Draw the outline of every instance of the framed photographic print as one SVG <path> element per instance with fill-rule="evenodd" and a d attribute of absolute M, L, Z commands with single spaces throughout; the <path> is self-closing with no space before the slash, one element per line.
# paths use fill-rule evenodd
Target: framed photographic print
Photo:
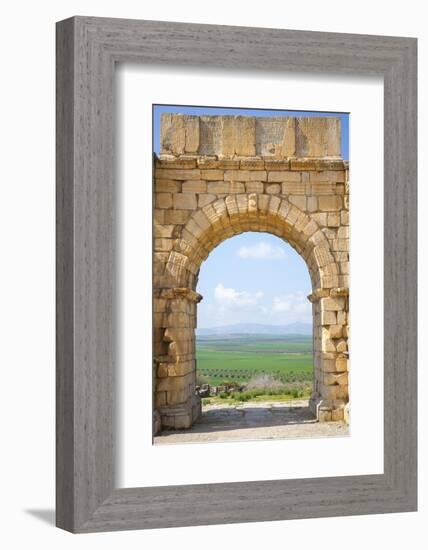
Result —
<path fill-rule="evenodd" d="M 155 158 L 155 237 L 153 274 L 155 398 L 154 417 L 155 442 L 203 442 L 245 438 L 311 437 L 346 434 L 349 415 L 348 367 L 349 227 L 348 163 L 341 158 L 342 124 L 344 146 L 348 150 L 348 114 L 333 116 L 326 113 L 207 108 L 154 106 L 154 115 L 158 120 L 160 153 Z"/>
<path fill-rule="evenodd" d="M 416 39 L 79 17 L 57 23 L 57 526 L 75 532 L 85 532 L 407 511 L 416 510 Z"/>

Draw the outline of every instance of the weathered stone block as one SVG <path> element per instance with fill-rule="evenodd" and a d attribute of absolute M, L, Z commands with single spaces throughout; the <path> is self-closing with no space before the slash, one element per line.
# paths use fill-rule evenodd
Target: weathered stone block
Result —
<path fill-rule="evenodd" d="M 338 324 L 334 325 L 329 326 L 329 330 L 331 338 L 335 339 L 337 338 L 341 338 L 343 333 L 342 328 L 342 326 Z"/>
<path fill-rule="evenodd" d="M 283 183 L 282 184 L 282 193 L 286 195 L 305 195 L 306 191 L 306 185 L 305 183 L 295 182 L 285 182 Z"/>
<path fill-rule="evenodd" d="M 249 214 L 257 211 L 257 194 L 255 193 L 251 193 L 248 197 L 248 210 Z"/>
<path fill-rule="evenodd" d="M 161 116 L 161 153 L 170 153 L 174 155 L 179 155 L 185 152 L 186 135 L 184 121 L 184 115 L 164 113 Z"/>
<path fill-rule="evenodd" d="M 329 264 L 334 262 L 334 260 L 327 245 L 328 244 L 321 243 L 316 246 L 313 250 L 314 255 L 316 260 L 319 267 L 323 267 Z"/>
<path fill-rule="evenodd" d="M 342 207 L 342 198 L 337 195 L 330 196 L 325 196 L 321 195 L 318 200 L 319 200 L 319 209 L 327 212 L 340 210 Z"/>
<path fill-rule="evenodd" d="M 348 370 L 348 360 L 347 358 L 343 356 L 339 356 L 336 360 L 336 370 L 339 372 L 344 372 Z"/>
<path fill-rule="evenodd" d="M 341 275 L 343 274 L 339 275 L 339 279 L 338 286 L 349 288 L 349 275 Z"/>
<path fill-rule="evenodd" d="M 175 415 L 174 420 L 174 428 L 177 429 L 186 429 L 191 427 L 192 423 L 192 414 L 189 412 L 190 413 L 186 414 Z"/>
<path fill-rule="evenodd" d="M 326 385 L 335 385 L 337 382 L 337 374 L 333 372 L 324 372 L 322 376 L 323 383 Z"/>
<path fill-rule="evenodd" d="M 349 226 L 340 226 L 338 230 L 337 237 L 341 239 L 349 238 Z"/>
<path fill-rule="evenodd" d="M 154 236 L 158 238 L 172 238 L 175 226 L 173 225 L 162 225 L 155 222 L 154 225 Z"/>
<path fill-rule="evenodd" d="M 336 312 L 332 311 L 321 311 L 321 325 L 329 325 L 336 324 Z"/>
<path fill-rule="evenodd" d="M 240 182 L 232 181 L 228 183 L 229 187 L 229 193 L 241 193 L 245 192 L 245 184 L 242 182 Z"/>
<path fill-rule="evenodd" d="M 159 209 L 155 208 L 153 217 L 154 221 L 160 224 L 164 224 L 165 223 L 165 219 L 164 215 L 165 211 L 164 209 Z"/>
<path fill-rule="evenodd" d="M 216 194 L 221 193 L 229 193 L 230 191 L 230 185 L 228 182 L 224 181 L 217 181 L 213 182 L 208 182 L 207 185 L 207 192 L 210 193 Z"/>
<path fill-rule="evenodd" d="M 247 169 L 251 170 L 260 171 L 264 170 L 265 166 L 264 160 L 263 159 L 255 158 L 243 158 L 245 159 L 240 159 L 240 163 L 239 167 L 242 169 Z"/>
<path fill-rule="evenodd" d="M 295 156 L 297 149 L 297 145 L 296 141 L 297 139 L 296 135 L 297 127 L 296 119 L 289 118 L 286 122 L 283 129 L 282 143 L 281 144 L 280 153 L 282 157 L 286 157 Z"/>
<path fill-rule="evenodd" d="M 337 314 L 337 323 L 341 325 L 345 325 L 347 321 L 347 313 L 344 311 L 338 311 Z"/>
<path fill-rule="evenodd" d="M 312 213 L 312 218 L 321 226 L 326 226 L 327 224 L 327 213 L 321 213 L 317 212 L 313 214 Z"/>
<path fill-rule="evenodd" d="M 229 216 L 231 220 L 233 220 L 237 217 L 238 213 L 238 208 L 236 198 L 234 195 L 230 195 L 232 196 L 227 196 L 225 199 L 226 208 Z"/>
<path fill-rule="evenodd" d="M 187 223 L 182 233 L 183 238 L 187 240 L 185 231 L 190 232 L 192 236 L 196 239 L 196 246 L 198 243 L 198 239 L 203 239 L 204 234 L 204 230 L 191 218 Z"/>
<path fill-rule="evenodd" d="M 319 196 L 320 195 L 334 195 L 336 190 L 336 186 L 330 182 L 318 182 L 316 183 L 311 183 L 310 186 L 310 190 L 311 194 Z"/>
<path fill-rule="evenodd" d="M 206 193 L 206 191 L 207 185 L 205 181 L 199 180 L 194 180 L 192 181 L 187 181 L 183 182 L 182 187 L 182 192 L 185 193 Z"/>
<path fill-rule="evenodd" d="M 308 196 L 310 197 L 307 197 L 307 208 L 308 212 L 314 212 L 318 210 L 318 201 L 317 197 L 312 196 Z"/>
<path fill-rule="evenodd" d="M 349 247 L 349 241 L 346 237 L 346 239 L 333 239 L 331 243 L 332 250 L 337 251 L 348 251 Z"/>
<path fill-rule="evenodd" d="M 245 189 L 247 193 L 263 193 L 264 187 L 263 183 L 259 181 L 252 181 L 254 182 L 249 182 L 245 183 Z"/>
<path fill-rule="evenodd" d="M 176 168 L 187 169 L 196 168 L 197 165 L 195 156 L 180 155 L 178 158 L 177 156 L 161 154 L 160 157 L 155 157 L 155 168 Z"/>
<path fill-rule="evenodd" d="M 318 421 L 321 422 L 330 422 L 332 419 L 332 411 L 330 410 L 320 410 L 318 413 Z"/>
<path fill-rule="evenodd" d="M 281 188 L 280 184 L 267 184 L 265 188 L 265 192 L 269 194 L 279 194 L 281 190 Z"/>
<path fill-rule="evenodd" d="M 339 385 L 337 386 L 336 387 L 336 399 L 339 399 L 348 400 L 349 396 L 349 392 L 348 387 L 347 385 Z"/>
<path fill-rule="evenodd" d="M 156 169 L 156 179 L 177 180 L 181 181 L 192 180 L 201 180 L 201 169 Z"/>
<path fill-rule="evenodd" d="M 321 394 L 324 399 L 329 400 L 334 400 L 338 398 L 338 395 L 340 386 L 336 385 L 323 385 L 325 384 L 321 385 Z M 330 412 L 329 410 L 330 414 L 331 416 L 331 410 Z"/>
<path fill-rule="evenodd" d="M 268 182 L 301 182 L 301 176 L 300 172 L 280 171 L 268 171 Z"/>
<path fill-rule="evenodd" d="M 317 161 L 312 159 L 292 159 L 290 162 L 290 170 L 295 171 L 312 171 L 317 169 Z"/>
<path fill-rule="evenodd" d="M 167 400 L 166 399 L 166 392 L 162 391 L 157 391 L 155 395 L 155 405 L 156 407 L 160 407 L 166 405 Z"/>
<path fill-rule="evenodd" d="M 240 214 L 244 214 L 249 211 L 248 210 L 248 196 L 244 194 L 237 194 L 236 197 L 236 201 L 238 209 L 238 213 Z"/>
<path fill-rule="evenodd" d="M 302 210 L 306 210 L 306 196 L 304 195 L 289 195 L 288 198 L 289 202 L 293 204 L 297 207 Z"/>
<path fill-rule="evenodd" d="M 317 230 L 318 232 L 318 227 L 315 221 L 311 219 L 310 220 L 304 227 L 303 230 L 303 234 L 308 238 L 310 238 Z"/>
<path fill-rule="evenodd" d="M 267 180 L 267 172 L 265 171 L 255 171 L 251 170 L 250 172 L 249 170 L 249 181 L 261 181 L 266 182 Z"/>
<path fill-rule="evenodd" d="M 344 409 L 342 408 L 336 408 L 338 409 L 333 409 L 331 412 L 331 420 L 334 421 L 340 421 L 344 420 Z"/>
<path fill-rule="evenodd" d="M 345 171 L 335 170 L 334 171 L 330 170 L 324 170 L 312 172 L 310 176 L 310 180 L 314 182 L 330 182 L 337 183 L 345 181 Z"/>
<path fill-rule="evenodd" d="M 236 117 L 235 134 L 235 153 L 239 156 L 255 156 L 256 152 L 256 148 L 255 144 L 256 140 L 255 131 L 255 117 L 241 116 Z"/>
<path fill-rule="evenodd" d="M 172 201 L 172 194 L 170 193 L 156 193 L 155 198 L 155 203 L 157 208 L 167 209 L 172 207 L 173 202 Z"/>
<path fill-rule="evenodd" d="M 341 217 L 341 224 L 344 225 L 349 225 L 349 212 L 347 211 L 341 211 L 340 215 Z"/>
<path fill-rule="evenodd" d="M 224 180 L 227 181 L 248 181 L 250 178 L 250 172 L 247 170 L 228 170 L 224 171 Z"/>
<path fill-rule="evenodd" d="M 166 224 L 182 224 L 186 223 L 191 214 L 190 211 L 186 210 L 166 210 L 164 214 L 164 220 Z"/>
<path fill-rule="evenodd" d="M 206 156 L 201 156 L 197 157 L 197 166 L 202 169 L 216 169 L 220 168 L 219 162 L 220 164 L 220 162 L 217 156 L 210 156 L 204 155 Z M 237 162 L 237 167 L 239 167 L 239 162 Z M 231 162 L 235 162 L 233 161 L 231 160 Z"/>
<path fill-rule="evenodd" d="M 326 297 L 328 298 L 323 298 L 321 299 L 323 311 L 339 311 L 344 309 L 345 307 L 345 298 L 341 297 Z"/>
<path fill-rule="evenodd" d="M 157 193 L 162 192 L 166 192 L 170 193 L 179 192 L 180 190 L 180 182 L 172 180 L 155 179 L 155 190 Z"/>
<path fill-rule="evenodd" d="M 342 338 L 338 340 L 336 344 L 336 351 L 339 353 L 346 353 L 348 350 L 347 344 L 347 340 L 343 338 Z M 342 332 L 343 334 L 343 329 Z"/>
<path fill-rule="evenodd" d="M 344 408 L 343 411 L 344 415 L 343 419 L 346 424 L 349 425 L 350 421 L 350 405 L 351 404 L 347 403 Z"/>
<path fill-rule="evenodd" d="M 208 204 L 212 202 L 216 199 L 216 194 L 205 193 L 203 194 L 199 194 L 198 197 L 198 207 L 201 208 Z"/>
<path fill-rule="evenodd" d="M 334 117 L 298 117 L 296 120 L 296 152 L 295 156 L 300 157 L 340 157 L 341 153 L 341 123 L 340 118 Z"/>
<path fill-rule="evenodd" d="M 223 170 L 215 169 L 209 169 L 207 170 L 201 170 L 201 179 L 211 181 L 222 180 L 224 176 L 224 172 Z"/>
<path fill-rule="evenodd" d="M 161 238 L 155 238 L 154 241 L 154 245 L 155 251 L 159 251 L 159 252 L 172 250 L 173 246 L 173 239 Z"/>
<path fill-rule="evenodd" d="M 330 227 L 338 227 L 340 224 L 340 213 L 335 213 L 337 212 L 331 213 L 330 211 L 327 215 L 327 226 Z"/>
<path fill-rule="evenodd" d="M 173 194 L 173 204 L 175 209 L 182 210 L 192 210 L 196 209 L 197 202 L 196 197 L 194 193 Z"/>
<path fill-rule="evenodd" d="M 185 388 L 181 390 L 174 390 L 168 391 L 166 392 L 166 396 L 167 404 L 170 405 L 177 405 L 186 402 L 188 397 L 188 390 L 187 392 Z M 174 415 L 174 419 L 175 421 L 175 417 Z"/>
<path fill-rule="evenodd" d="M 272 171 L 289 171 L 290 169 L 290 162 L 287 160 L 270 160 L 267 156 L 264 160 L 265 166 L 266 169 Z"/>
<path fill-rule="evenodd" d="M 199 117 L 195 116 L 187 116 L 185 120 L 185 148 L 186 152 L 191 153 L 197 153 L 199 146 L 199 138 L 200 140 L 199 131 Z"/>

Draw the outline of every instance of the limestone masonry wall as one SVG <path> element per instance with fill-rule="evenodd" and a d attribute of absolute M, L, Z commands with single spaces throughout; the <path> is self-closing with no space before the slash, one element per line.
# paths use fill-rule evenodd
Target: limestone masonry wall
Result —
<path fill-rule="evenodd" d="M 163 427 L 183 428 L 191 426 L 200 413 L 200 400 L 195 394 L 196 375 L 195 348 L 196 306 L 202 297 L 196 292 L 199 268 L 213 248 L 229 237 L 247 231 L 262 231 L 274 234 L 290 243 L 305 260 L 311 277 L 313 291 L 308 298 L 312 302 L 314 333 L 314 380 L 311 406 L 320 421 L 342 420 L 348 399 L 349 195 L 348 164 L 340 158 L 340 120 L 335 118 L 277 118 L 258 120 L 253 117 L 192 117 L 181 115 L 163 115 L 161 131 L 161 156 L 154 158 L 154 381 L 155 431 Z"/>

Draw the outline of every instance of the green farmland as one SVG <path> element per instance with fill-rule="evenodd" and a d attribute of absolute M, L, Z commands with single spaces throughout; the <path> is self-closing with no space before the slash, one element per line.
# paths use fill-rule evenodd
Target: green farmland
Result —
<path fill-rule="evenodd" d="M 286 383 L 299 382 L 311 382 L 313 365 L 312 342 L 312 336 L 294 335 L 278 335 L 232 334 L 234 335 L 208 336 L 198 336 L 196 343 L 197 373 L 208 383 L 212 385 L 218 385 L 224 382 L 244 383 L 257 376 L 264 374 L 270 374 Z"/>

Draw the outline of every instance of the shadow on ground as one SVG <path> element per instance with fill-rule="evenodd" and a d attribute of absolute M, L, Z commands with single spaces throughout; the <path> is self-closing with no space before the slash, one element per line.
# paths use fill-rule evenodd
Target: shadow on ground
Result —
<path fill-rule="evenodd" d="M 313 423 L 317 423 L 316 419 L 308 407 L 272 406 L 251 406 L 231 407 L 225 406 L 204 411 L 201 417 L 192 428 L 193 433 L 202 433 L 250 428 L 266 428 L 280 426 Z M 181 430 L 185 432 L 188 430 Z"/>
<path fill-rule="evenodd" d="M 26 509 L 25 512 L 26 513 L 52 526 L 55 526 L 55 510 L 53 509 Z"/>
<path fill-rule="evenodd" d="M 271 439 L 304 438 L 313 438 L 349 435 L 348 426 L 342 422 L 327 422 L 319 423 L 309 408 L 307 399 L 284 404 L 275 402 L 249 403 L 234 405 L 218 404 L 205 406 L 201 417 L 191 428 L 184 430 L 166 430 L 154 437 L 154 444 L 196 443 Z"/>

